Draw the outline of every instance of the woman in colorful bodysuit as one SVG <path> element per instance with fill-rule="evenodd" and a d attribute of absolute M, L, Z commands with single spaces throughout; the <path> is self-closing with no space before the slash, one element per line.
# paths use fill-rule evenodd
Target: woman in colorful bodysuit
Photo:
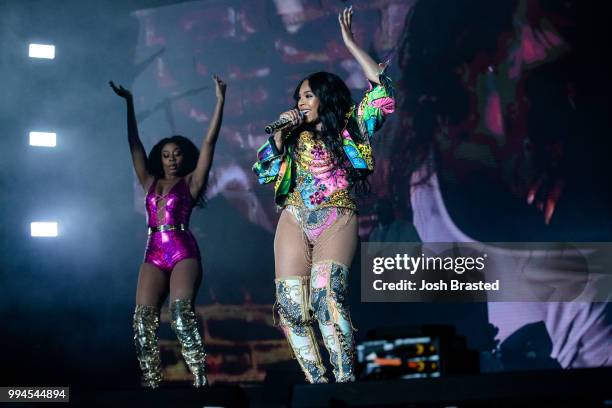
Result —
<path fill-rule="evenodd" d="M 147 159 L 144 148 L 139 138 L 132 96 L 129 91 L 110 82 L 115 93 L 126 100 L 127 106 L 128 140 L 137 177 L 146 194 L 145 201 L 149 236 L 144 261 L 140 267 L 133 324 L 135 344 L 145 387 L 157 388 L 161 380 L 161 368 L 157 334 L 161 304 L 169 293 L 170 299 L 171 325 L 181 345 L 183 356 L 194 377 L 193 385 L 197 387 L 206 385 L 205 354 L 202 340 L 199 333 L 193 303 L 200 284 L 202 275 L 199 248 L 188 227 L 190 215 L 194 206 L 202 202 L 205 188 L 221 124 L 226 86 L 218 77 L 214 77 L 217 101 L 207 134 L 202 142 L 201 151 L 187 138 L 178 136 L 163 139 L 154 146 Z"/>
<path fill-rule="evenodd" d="M 274 245 L 275 258 L 276 308 L 280 318 L 280 325 L 308 381 L 312 383 L 328 382 L 312 326 L 313 318 L 317 321 L 333 366 L 336 382 L 354 381 L 353 362 L 353 330 L 347 305 L 347 278 L 358 240 L 357 206 L 350 191 L 364 183 L 366 177 L 373 169 L 370 140 L 376 130 L 381 127 L 385 115 L 392 112 L 394 108 L 389 79 L 383 74 L 384 70 L 355 43 L 350 29 L 352 10 L 346 9 L 338 16 L 345 45 L 361 66 L 368 80 L 375 86 L 368 91 L 359 105 L 354 105 L 348 88 L 338 76 L 324 72 L 315 73 L 302 80 L 295 91 L 296 108 L 280 115 L 291 120 L 292 127 L 276 132 L 258 151 L 258 159 L 253 168 L 261 184 L 275 182 L 275 203 L 283 209 L 277 227 Z"/>

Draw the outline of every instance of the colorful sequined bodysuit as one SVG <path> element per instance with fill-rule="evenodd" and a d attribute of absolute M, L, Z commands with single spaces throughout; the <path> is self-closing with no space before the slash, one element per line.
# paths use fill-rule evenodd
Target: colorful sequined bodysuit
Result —
<path fill-rule="evenodd" d="M 316 138 L 314 133 L 309 131 L 303 131 L 299 134 L 293 152 L 293 157 L 295 176 L 295 189 L 288 194 L 285 205 L 291 205 L 303 208 L 314 209 L 329 207 L 341 207 L 356 210 L 355 202 L 349 192 L 350 188 L 346 170 L 335 167 L 329 151 L 321 139 Z"/>
<path fill-rule="evenodd" d="M 162 196 L 156 194 L 157 179 L 151 186 L 145 199 L 145 205 L 147 213 L 147 222 L 150 232 L 145 253 L 144 262 L 151 264 L 166 272 L 170 273 L 177 263 L 182 260 L 191 258 L 200 259 L 200 252 L 196 241 L 191 232 L 186 229 L 194 204 L 189 188 L 185 180 L 181 179 L 173 186 L 167 194 Z M 183 225 L 185 229 L 155 231 L 155 229 L 162 229 L 166 226 L 177 227 Z"/>

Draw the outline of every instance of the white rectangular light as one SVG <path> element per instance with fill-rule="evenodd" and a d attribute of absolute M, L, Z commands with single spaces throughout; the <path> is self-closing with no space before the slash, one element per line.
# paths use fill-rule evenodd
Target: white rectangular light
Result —
<path fill-rule="evenodd" d="M 31 43 L 33 44 L 29 44 L 29 57 L 33 58 L 54 59 L 55 57 L 55 46 L 53 45 L 35 44 Z"/>
<path fill-rule="evenodd" d="M 29 133 L 29 142 L 30 146 L 54 147 L 56 146 L 56 133 L 50 132 L 37 132 L 33 131 Z"/>
<path fill-rule="evenodd" d="M 31 237 L 58 237 L 58 222 L 31 222 Z"/>

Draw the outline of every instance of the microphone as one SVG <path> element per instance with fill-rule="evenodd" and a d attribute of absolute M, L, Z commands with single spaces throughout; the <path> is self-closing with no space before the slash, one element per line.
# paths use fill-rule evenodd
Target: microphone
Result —
<path fill-rule="evenodd" d="M 270 134 L 277 130 L 279 130 L 291 125 L 292 120 L 286 117 L 282 117 L 272 122 L 268 125 L 265 128 L 265 133 Z M 301 111 L 299 111 L 300 120 L 304 118 L 304 113 Z"/>

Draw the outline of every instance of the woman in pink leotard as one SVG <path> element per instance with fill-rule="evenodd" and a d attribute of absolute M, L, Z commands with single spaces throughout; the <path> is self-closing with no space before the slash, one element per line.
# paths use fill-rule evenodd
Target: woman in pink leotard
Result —
<path fill-rule="evenodd" d="M 157 335 L 160 307 L 166 297 L 170 293 L 171 325 L 181 344 L 183 356 L 194 377 L 193 386 L 198 387 L 206 385 L 205 354 L 202 340 L 199 333 L 193 303 L 200 284 L 202 275 L 199 248 L 188 227 L 190 215 L 194 206 L 201 203 L 213 157 L 215 145 L 221 125 L 226 85 L 215 75 L 217 102 L 206 137 L 202 140 L 201 151 L 188 139 L 179 135 L 163 139 L 154 146 L 147 158 L 143 145 L 139 138 L 132 95 L 127 89 L 109 82 L 117 95 L 125 99 L 127 104 L 128 139 L 135 171 L 141 185 L 147 193 L 145 203 L 147 212 L 148 238 L 144 261 L 140 267 L 133 324 L 135 344 L 145 387 L 157 388 L 161 380 L 161 367 Z"/>
<path fill-rule="evenodd" d="M 144 262 L 152 265 L 169 274 L 180 261 L 187 259 L 200 259 L 199 248 L 192 234 L 187 228 L 194 202 L 185 178 L 181 178 L 175 183 L 167 194 L 161 195 L 157 193 L 157 182 L 152 183 L 145 200 L 149 236 L 146 249 Z M 170 143 L 174 143 L 178 146 L 186 142 L 180 140 L 181 136 L 175 136 L 161 142 L 166 146 Z"/>

